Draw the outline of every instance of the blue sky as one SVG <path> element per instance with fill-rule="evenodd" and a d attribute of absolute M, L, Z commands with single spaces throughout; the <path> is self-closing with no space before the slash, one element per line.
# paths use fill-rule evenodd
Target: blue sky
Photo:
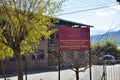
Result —
<path fill-rule="evenodd" d="M 95 27 L 90 29 L 93 30 L 101 30 L 105 31 L 112 30 L 120 30 L 120 6 L 117 2 L 117 0 L 66 0 L 65 4 L 64 2 L 63 10 L 59 16 L 58 17 L 63 19 L 72 21 L 81 23 L 91 25 Z M 89 10 L 90 9 L 94 9 L 95 10 Z M 101 8 L 101 7 L 105 7 L 106 8 Z M 72 12 L 76 12 L 77 13 L 72 13 Z M 84 10 L 88 10 L 88 11 L 84 11 Z M 95 9 L 97 8 L 98 8 L 100 9 Z"/>

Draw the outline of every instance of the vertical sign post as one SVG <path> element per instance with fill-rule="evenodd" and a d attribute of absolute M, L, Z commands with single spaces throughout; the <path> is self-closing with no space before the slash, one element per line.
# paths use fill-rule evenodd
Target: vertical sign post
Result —
<path fill-rule="evenodd" d="M 25 55 L 25 80 L 27 80 L 27 57 Z"/>
<path fill-rule="evenodd" d="M 60 62 L 60 51 L 59 49 L 58 58 L 58 80 L 60 80 L 60 65 L 61 67 Z"/>
<path fill-rule="evenodd" d="M 89 51 L 89 68 L 90 80 L 92 80 L 92 74 L 91 63 L 91 48 Z"/>

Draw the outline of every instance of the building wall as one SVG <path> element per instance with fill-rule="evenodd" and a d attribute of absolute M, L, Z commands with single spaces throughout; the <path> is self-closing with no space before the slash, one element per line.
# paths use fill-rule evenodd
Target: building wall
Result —
<path fill-rule="evenodd" d="M 27 55 L 26 57 L 27 61 L 27 65 L 28 71 L 39 70 L 41 69 L 50 67 L 49 64 L 53 65 L 54 66 L 58 64 L 57 60 L 58 61 L 57 57 L 59 56 L 57 55 L 59 50 L 58 49 L 58 37 L 57 35 L 59 34 L 55 33 L 54 35 L 53 33 L 53 38 L 50 39 L 50 43 L 49 40 L 45 40 L 40 42 L 40 44 L 36 50 L 35 53 L 35 55 L 31 54 Z M 6 73 L 15 73 L 16 69 L 15 63 L 14 61 L 10 61 L 10 59 L 6 59 L 5 61 L 4 59 L 4 63 L 3 61 L 5 67 L 4 67 L 6 71 Z M 56 25 L 56 26 L 60 27 L 58 26 L 63 25 L 72 26 L 77 25 L 81 26 L 85 24 L 76 23 L 64 20 L 60 20 L 60 23 Z M 23 71 L 25 71 L 25 60 L 22 61 Z M 2 75 L 2 67 L 0 62 L 0 72 Z M 61 57 L 61 62 L 63 61 L 63 57 Z M 44 56 L 43 54 L 41 55 L 40 53 L 44 53 Z M 51 53 L 52 51 L 52 55 Z M 41 57 L 43 58 L 40 58 Z"/>
<path fill-rule="evenodd" d="M 45 68 L 49 67 L 48 66 L 48 52 L 47 54 L 48 50 L 48 41 L 46 40 L 42 41 L 40 41 L 40 46 L 39 44 L 38 48 L 35 49 L 39 52 L 35 52 L 35 54 L 31 54 L 31 53 L 26 56 L 27 67 L 28 71 L 32 71 L 39 70 Z M 8 58 L 3 61 L 2 62 L 4 67 L 2 67 L 1 61 L 0 64 L 0 74 L 2 74 L 2 70 L 4 70 L 1 68 L 4 68 L 6 73 L 12 73 L 16 74 L 16 66 L 15 61 L 12 57 L 12 61 L 10 58 Z M 25 70 L 25 61 L 23 58 L 22 63 L 23 73 Z M 42 51 L 42 56 L 41 54 Z"/>

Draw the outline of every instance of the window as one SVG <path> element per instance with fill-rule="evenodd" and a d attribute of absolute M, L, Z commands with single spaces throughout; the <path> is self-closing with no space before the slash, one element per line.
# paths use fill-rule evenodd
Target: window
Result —
<path fill-rule="evenodd" d="M 32 55 L 32 60 L 43 59 L 44 59 L 44 50 L 38 49 L 36 49 L 35 52 L 36 53 Z"/>
<path fill-rule="evenodd" d="M 45 41 L 45 37 L 43 35 L 41 38 L 41 41 Z"/>
<path fill-rule="evenodd" d="M 32 55 L 32 60 L 37 60 L 37 55 L 33 54 Z"/>
<path fill-rule="evenodd" d="M 12 58 L 11 56 L 9 60 L 11 61 L 15 61 L 16 59 L 14 55 Z M 21 58 L 22 61 L 26 60 L 25 59 L 25 55 L 22 55 Z"/>
<path fill-rule="evenodd" d="M 40 50 L 39 48 L 37 55 L 37 58 L 40 59 L 44 59 L 44 50 Z"/>
<path fill-rule="evenodd" d="M 21 56 L 23 61 L 25 60 L 25 55 L 23 55 Z"/>
<path fill-rule="evenodd" d="M 16 60 L 15 56 L 11 57 L 10 56 L 10 61 L 15 61 Z"/>

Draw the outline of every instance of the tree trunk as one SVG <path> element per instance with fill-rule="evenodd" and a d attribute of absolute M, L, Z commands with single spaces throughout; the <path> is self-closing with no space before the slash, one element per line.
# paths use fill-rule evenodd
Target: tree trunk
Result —
<path fill-rule="evenodd" d="M 18 80 L 23 80 L 23 76 L 22 69 L 21 61 L 20 48 L 19 46 L 18 46 L 14 48 L 14 51 L 16 59 L 16 67 L 18 78 Z"/>
<path fill-rule="evenodd" d="M 76 80 L 79 80 L 79 68 L 76 68 L 76 72 L 75 70 L 76 76 Z"/>

